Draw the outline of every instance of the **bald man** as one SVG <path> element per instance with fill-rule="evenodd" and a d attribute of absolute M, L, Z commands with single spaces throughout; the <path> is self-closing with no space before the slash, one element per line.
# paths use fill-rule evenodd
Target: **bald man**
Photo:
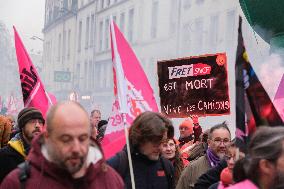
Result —
<path fill-rule="evenodd" d="M 121 177 L 110 167 L 106 164 L 101 151 L 97 145 L 90 145 L 90 121 L 87 113 L 82 106 L 75 102 L 68 101 L 59 103 L 51 108 L 47 115 L 47 128 L 45 133 L 37 138 L 33 143 L 33 147 L 28 157 L 30 174 L 24 184 L 26 188 L 37 188 L 48 189 L 53 188 L 57 189 L 78 188 L 82 189 L 93 188 L 107 188 L 112 189 L 117 188 L 119 189 L 124 187 Z M 20 188 L 19 178 L 18 176 L 20 169 L 18 168 L 11 172 L 4 180 L 0 188 L 5 188 L 10 189 Z"/>

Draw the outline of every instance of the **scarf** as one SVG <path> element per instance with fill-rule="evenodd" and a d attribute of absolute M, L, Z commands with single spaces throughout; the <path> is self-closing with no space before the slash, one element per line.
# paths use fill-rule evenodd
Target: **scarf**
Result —
<path fill-rule="evenodd" d="M 208 159 L 211 167 L 215 167 L 220 161 L 220 158 L 216 155 L 215 154 L 209 147 L 206 152 L 207 156 Z"/>

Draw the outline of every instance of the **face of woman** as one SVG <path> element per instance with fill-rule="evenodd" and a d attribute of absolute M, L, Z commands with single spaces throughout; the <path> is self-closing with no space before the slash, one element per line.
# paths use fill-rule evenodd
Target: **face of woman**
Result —
<path fill-rule="evenodd" d="M 170 159 L 174 158 L 176 150 L 176 146 L 173 140 L 171 139 L 166 142 L 162 143 L 160 147 L 161 149 L 161 155 L 165 158 Z"/>

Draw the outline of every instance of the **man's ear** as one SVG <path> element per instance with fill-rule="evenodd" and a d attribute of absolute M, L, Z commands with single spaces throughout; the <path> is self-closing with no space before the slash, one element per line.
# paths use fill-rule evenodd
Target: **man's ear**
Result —
<path fill-rule="evenodd" d="M 260 173 L 268 176 L 272 174 L 273 174 L 274 171 L 273 170 L 275 169 L 275 165 L 271 162 L 265 159 L 261 159 L 259 163 L 259 170 L 262 172 Z"/>

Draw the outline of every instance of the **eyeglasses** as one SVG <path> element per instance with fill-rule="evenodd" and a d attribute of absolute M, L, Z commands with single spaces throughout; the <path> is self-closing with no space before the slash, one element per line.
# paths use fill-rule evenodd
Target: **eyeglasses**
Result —
<path fill-rule="evenodd" d="M 227 146 L 231 144 L 231 143 L 230 139 L 226 138 L 222 140 L 221 138 L 217 138 L 212 141 L 217 145 L 221 145 L 222 142 L 225 146 Z"/>

